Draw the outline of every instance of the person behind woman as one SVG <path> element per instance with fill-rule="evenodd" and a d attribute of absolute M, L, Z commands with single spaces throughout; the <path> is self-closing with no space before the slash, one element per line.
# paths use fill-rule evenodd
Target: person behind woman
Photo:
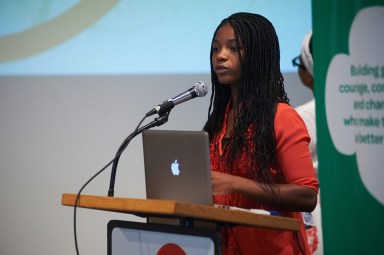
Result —
<path fill-rule="evenodd" d="M 308 146 L 310 139 L 304 122 L 291 106 L 284 88 L 283 79 L 280 69 L 280 52 L 278 38 L 272 23 L 261 15 L 249 13 L 235 13 L 222 21 L 214 32 L 210 53 L 212 94 L 208 111 L 208 119 L 203 129 L 209 133 L 214 201 L 217 204 L 247 208 L 254 208 L 279 211 L 282 215 L 298 219 L 302 222 L 301 211 L 312 211 L 316 206 L 319 183 L 315 175 Z M 246 227 L 222 227 L 223 254 L 309 254 L 304 224 L 302 224 L 299 232 Z"/>
<path fill-rule="evenodd" d="M 310 89 L 314 96 L 314 82 L 312 40 L 312 31 L 310 31 L 304 36 L 301 47 L 301 54 L 292 60 L 293 65 L 298 67 L 298 74 L 301 81 L 304 86 Z M 303 215 L 304 222 L 306 226 L 306 230 L 311 254 L 319 255 L 323 254 L 322 234 L 321 215 L 320 196 L 318 196 L 318 202 L 316 208 L 312 213 L 304 212 Z M 302 105 L 295 108 L 304 121 L 305 123 L 311 138 L 310 149 L 313 164 L 316 175 L 318 176 L 318 161 L 316 145 L 317 145 L 315 107 L 315 98 Z"/>

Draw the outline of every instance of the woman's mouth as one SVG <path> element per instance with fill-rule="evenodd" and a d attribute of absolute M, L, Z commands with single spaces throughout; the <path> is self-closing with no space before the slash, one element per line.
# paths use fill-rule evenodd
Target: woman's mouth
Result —
<path fill-rule="evenodd" d="M 227 73 L 230 69 L 224 66 L 216 66 L 215 69 L 214 68 L 216 74 L 222 74 Z"/>

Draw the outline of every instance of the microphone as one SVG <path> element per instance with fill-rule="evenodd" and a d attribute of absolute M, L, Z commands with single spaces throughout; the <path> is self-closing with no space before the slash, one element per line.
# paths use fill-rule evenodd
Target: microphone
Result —
<path fill-rule="evenodd" d="M 208 88 L 206 84 L 201 81 L 197 81 L 193 86 L 193 87 L 182 93 L 174 97 L 163 102 L 157 106 L 147 113 L 146 112 L 146 117 L 150 116 L 157 113 L 161 115 L 171 110 L 174 106 L 194 98 L 197 97 L 201 97 L 205 96 L 208 92 Z"/>

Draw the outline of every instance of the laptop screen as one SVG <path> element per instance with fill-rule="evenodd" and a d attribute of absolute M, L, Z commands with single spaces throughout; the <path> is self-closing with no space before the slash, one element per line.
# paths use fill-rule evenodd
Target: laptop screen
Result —
<path fill-rule="evenodd" d="M 213 205 L 211 177 L 209 153 L 209 138 L 207 133 L 202 131 L 186 131 L 164 130 L 147 130 L 142 133 L 144 157 L 145 175 L 147 199 L 152 199 L 173 200 L 208 205 Z"/>

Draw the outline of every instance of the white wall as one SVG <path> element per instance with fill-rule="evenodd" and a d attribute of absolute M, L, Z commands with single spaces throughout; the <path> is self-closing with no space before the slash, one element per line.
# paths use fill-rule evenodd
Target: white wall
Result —
<path fill-rule="evenodd" d="M 61 206 L 61 193 L 76 193 L 87 180 L 112 159 L 121 142 L 132 132 L 145 113 L 159 103 L 184 91 L 200 80 L 210 83 L 209 74 L 197 75 L 153 76 L 99 76 L 57 77 L 53 76 L 37 77 L 0 77 L 0 245 L 0 254 L 12 255 L 29 254 L 49 255 L 54 254 L 75 254 L 73 227 L 73 208 Z M 144 221 L 134 216 L 79 208 L 77 220 L 78 236 L 80 254 L 106 254 L 107 236 L 107 222 L 112 219 Z M 131 143 L 124 153 L 120 160 L 115 188 L 115 197 L 145 198 L 145 192 L 141 136 L 137 136 Z M 197 98 L 179 105 L 172 110 L 169 120 L 162 129 L 201 130 L 206 119 L 210 93 L 203 98 Z M 292 104 L 296 105 L 309 100 L 311 96 L 308 90 L 301 86 L 296 74 L 285 74 L 287 91 L 292 99 Z M 106 196 L 109 187 L 110 167 L 86 187 L 82 194 L 88 194 Z M 151 116 L 147 122 L 153 120 Z"/>

